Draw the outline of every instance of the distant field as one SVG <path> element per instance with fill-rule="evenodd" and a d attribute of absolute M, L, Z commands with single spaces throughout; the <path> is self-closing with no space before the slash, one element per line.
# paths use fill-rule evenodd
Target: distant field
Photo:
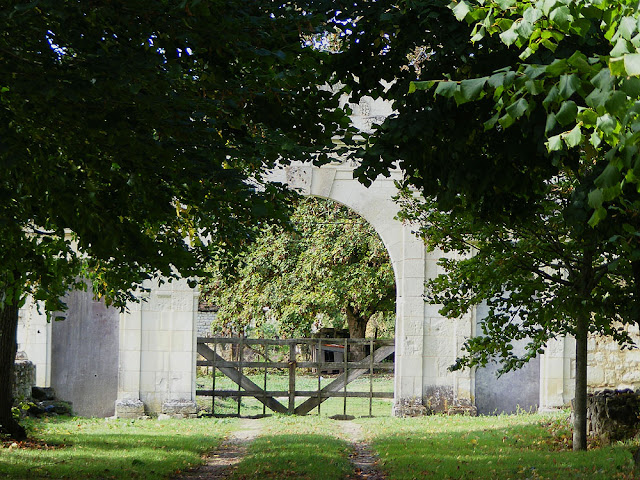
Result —
<path fill-rule="evenodd" d="M 347 414 L 360 417 L 369 415 L 369 399 L 359 398 L 347 398 Z M 344 398 L 331 398 L 324 401 L 320 407 L 320 416 L 342 415 L 344 410 Z M 267 390 L 276 390 L 283 391 L 288 390 L 289 378 L 287 374 L 278 372 L 267 374 Z M 259 415 L 263 413 L 263 404 L 251 397 L 242 397 L 241 416 L 248 416 Z M 235 399 L 227 398 L 215 398 L 215 414 L 237 414 L 238 403 Z M 373 392 L 393 392 L 393 375 L 374 374 L 373 379 Z M 296 375 L 296 390 L 305 390 L 309 391 L 318 389 L 318 375 Z M 372 399 L 372 415 L 377 417 L 391 415 L 392 399 Z M 370 375 L 363 375 L 347 386 L 347 391 L 354 392 L 370 392 Z M 237 390 L 238 385 L 218 371 L 216 378 L 216 390 Z M 197 380 L 198 388 L 210 389 L 212 385 L 212 377 L 199 376 Z M 264 388 L 264 372 L 246 375 L 261 388 Z M 211 412 L 212 401 L 211 397 L 198 397 L 198 404 L 208 412 Z M 320 388 L 324 387 L 335 379 L 338 375 L 321 375 Z M 286 406 L 288 402 L 287 397 L 277 399 Z M 296 405 L 301 404 L 306 398 L 296 398 Z M 318 415 L 318 408 L 310 411 L 310 415 Z M 265 409 L 267 414 L 272 413 L 269 409 Z"/>

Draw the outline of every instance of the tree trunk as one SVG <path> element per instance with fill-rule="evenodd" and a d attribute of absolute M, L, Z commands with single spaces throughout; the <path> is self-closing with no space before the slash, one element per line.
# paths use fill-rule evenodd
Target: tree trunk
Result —
<path fill-rule="evenodd" d="M 345 309 L 350 338 L 364 338 L 366 333 L 366 328 L 368 321 L 368 319 L 360 317 L 348 304 Z M 365 347 L 364 345 L 353 345 L 351 348 L 351 361 L 360 361 L 366 356 Z"/>
<path fill-rule="evenodd" d="M 12 413 L 13 399 L 13 376 L 15 359 L 17 347 L 18 306 L 14 303 L 13 305 L 5 305 L 4 309 L 0 310 L 0 433 L 8 434 L 12 438 L 18 440 L 22 440 L 26 438 L 26 431 L 13 417 Z"/>
<path fill-rule="evenodd" d="M 576 358 L 575 389 L 573 429 L 573 451 L 587 450 L 587 347 L 588 325 L 589 319 L 587 315 L 582 313 L 577 317 L 576 344 Z"/>

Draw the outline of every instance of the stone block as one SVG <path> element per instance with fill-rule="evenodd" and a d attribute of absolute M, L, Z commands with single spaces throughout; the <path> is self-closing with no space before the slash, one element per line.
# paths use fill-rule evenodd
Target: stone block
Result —
<path fill-rule="evenodd" d="M 424 388 L 423 397 L 423 402 L 429 408 L 436 412 L 446 412 L 450 405 L 456 405 L 453 389 L 451 386 L 445 385 L 428 385 Z"/>
<path fill-rule="evenodd" d="M 474 416 L 474 417 L 478 415 L 477 408 L 472 405 L 453 405 L 449 406 L 445 413 L 448 415 L 459 415 Z"/>
<path fill-rule="evenodd" d="M 169 400 L 162 403 L 162 414 L 169 415 L 175 418 L 195 418 L 197 415 L 197 406 L 195 401 L 191 400 Z"/>
<path fill-rule="evenodd" d="M 145 410 L 143 402 L 138 399 L 120 399 L 115 401 L 115 416 L 118 418 L 138 418 L 145 415 Z"/>
<path fill-rule="evenodd" d="M 602 385 L 605 381 L 605 373 L 603 368 L 596 366 L 588 368 L 588 376 L 587 376 L 590 385 Z"/>
<path fill-rule="evenodd" d="M 433 414 L 433 410 L 424 405 L 420 399 L 413 397 L 409 398 L 404 398 L 397 401 L 394 405 L 392 411 L 393 416 L 400 417 L 413 417 L 424 416 Z"/>
<path fill-rule="evenodd" d="M 35 369 L 35 365 L 31 362 L 25 359 L 16 361 L 14 365 L 13 396 L 18 401 L 23 401 L 31 398 L 32 388 L 35 384 L 36 373 Z"/>

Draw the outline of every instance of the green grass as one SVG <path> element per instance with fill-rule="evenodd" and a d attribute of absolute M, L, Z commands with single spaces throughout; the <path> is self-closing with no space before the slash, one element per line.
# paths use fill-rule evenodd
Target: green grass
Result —
<path fill-rule="evenodd" d="M 336 437 L 336 422 L 325 417 L 293 417 L 277 415 L 260 421 L 263 425 L 262 435 L 250 445 L 248 455 L 238 466 L 231 478 L 235 480 L 246 480 L 258 478 L 265 480 L 287 479 L 324 480 L 345 478 L 352 470 L 348 457 L 350 450 L 346 442 Z"/>
<path fill-rule="evenodd" d="M 154 420 L 121 420 L 58 418 L 32 422 L 32 438 L 44 443 L 29 445 L 5 443 L 0 450 L 0 478 L 25 479 L 55 478 L 62 479 L 162 479 L 173 473 L 201 463 L 201 454 L 218 446 L 224 436 L 233 426 L 234 420 L 203 419 L 158 421 Z"/>
<path fill-rule="evenodd" d="M 347 414 L 360 417 L 369 415 L 369 398 L 347 398 Z M 320 416 L 342 415 L 344 411 L 344 398 L 329 398 L 320 405 Z M 269 372 L 267 380 L 267 390 L 276 391 L 288 391 L 289 382 L 287 374 L 278 372 Z M 263 404 L 251 397 L 242 397 L 241 416 L 248 416 L 261 415 L 263 411 Z M 375 374 L 373 378 L 373 392 L 393 392 L 393 375 L 385 375 Z M 318 375 L 296 375 L 296 390 L 314 391 L 318 389 Z M 237 401 L 229 398 L 222 398 L 216 397 L 215 414 L 237 414 Z M 391 415 L 392 399 L 372 399 L 372 415 L 376 417 Z M 363 375 L 347 386 L 347 391 L 353 391 L 370 392 L 370 375 Z M 219 371 L 216 376 L 216 390 L 237 390 L 237 385 Z M 264 388 L 264 373 L 246 375 L 261 388 Z M 200 376 L 197 381 L 200 388 L 210 389 L 212 384 L 211 377 Z M 198 397 L 198 404 L 209 412 L 211 411 L 211 397 Z M 322 388 L 333 381 L 338 375 L 322 375 L 320 386 Z M 277 398 L 283 405 L 288 406 L 288 398 Z M 296 400 L 296 406 L 300 404 L 307 399 L 299 396 Z M 310 415 L 318 415 L 318 408 L 310 411 Z M 265 409 L 267 414 L 271 413 L 269 409 Z"/>
<path fill-rule="evenodd" d="M 631 480 L 640 476 L 634 469 L 630 451 L 638 448 L 639 440 L 572 453 L 568 412 L 552 415 L 523 415 L 486 417 L 444 416 L 399 419 L 390 417 L 356 419 L 380 459 L 379 466 L 391 480 L 420 479 L 565 480 L 578 479 L 601 480 Z M 21 479 L 153 479 L 170 478 L 176 472 L 201 463 L 201 454 L 216 447 L 227 433 L 238 426 L 237 419 L 150 420 L 139 421 L 61 418 L 35 421 L 31 424 L 33 437 L 40 442 L 27 445 L 5 443 L 0 451 L 0 478 Z M 248 454 L 233 473 L 232 480 L 293 478 L 311 480 L 345 479 L 352 471 L 348 458 L 350 447 L 341 434 L 341 423 L 323 416 L 292 417 L 275 415 L 259 420 L 263 433 L 249 447 Z"/>
<path fill-rule="evenodd" d="M 382 468 L 393 480 L 406 480 L 427 478 L 442 479 L 497 479 L 501 480 L 522 479 L 577 479 L 604 480 L 637 478 L 632 469 L 631 448 L 637 448 L 637 443 L 621 444 L 575 453 L 571 450 L 570 432 L 567 413 L 551 415 L 521 415 L 486 417 L 438 416 L 404 419 L 391 418 L 358 420 L 363 426 L 380 458 Z"/>

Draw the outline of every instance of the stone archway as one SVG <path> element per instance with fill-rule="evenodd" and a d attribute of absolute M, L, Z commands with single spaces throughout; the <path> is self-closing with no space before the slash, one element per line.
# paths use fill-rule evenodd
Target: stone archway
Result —
<path fill-rule="evenodd" d="M 471 334 L 469 318 L 446 325 L 436 309 L 424 302 L 424 284 L 427 276 L 435 274 L 437 257 L 426 253 L 424 244 L 412 232 L 412 227 L 397 220 L 398 207 L 392 198 L 398 193 L 394 181 L 400 180 L 402 174 L 399 170 L 393 171 L 389 177 L 380 177 L 367 188 L 353 178 L 354 166 L 344 162 L 337 162 L 319 167 L 306 164 L 293 164 L 275 171 L 270 175 L 269 179 L 286 185 L 302 194 L 334 200 L 352 209 L 369 222 L 379 235 L 388 251 L 394 271 L 396 282 L 396 340 L 394 390 L 394 413 L 401 415 L 419 405 L 426 403 L 434 409 L 443 409 L 452 404 L 470 404 L 472 388 L 470 374 L 452 374 L 445 369 L 452 364 L 464 338 Z"/>

